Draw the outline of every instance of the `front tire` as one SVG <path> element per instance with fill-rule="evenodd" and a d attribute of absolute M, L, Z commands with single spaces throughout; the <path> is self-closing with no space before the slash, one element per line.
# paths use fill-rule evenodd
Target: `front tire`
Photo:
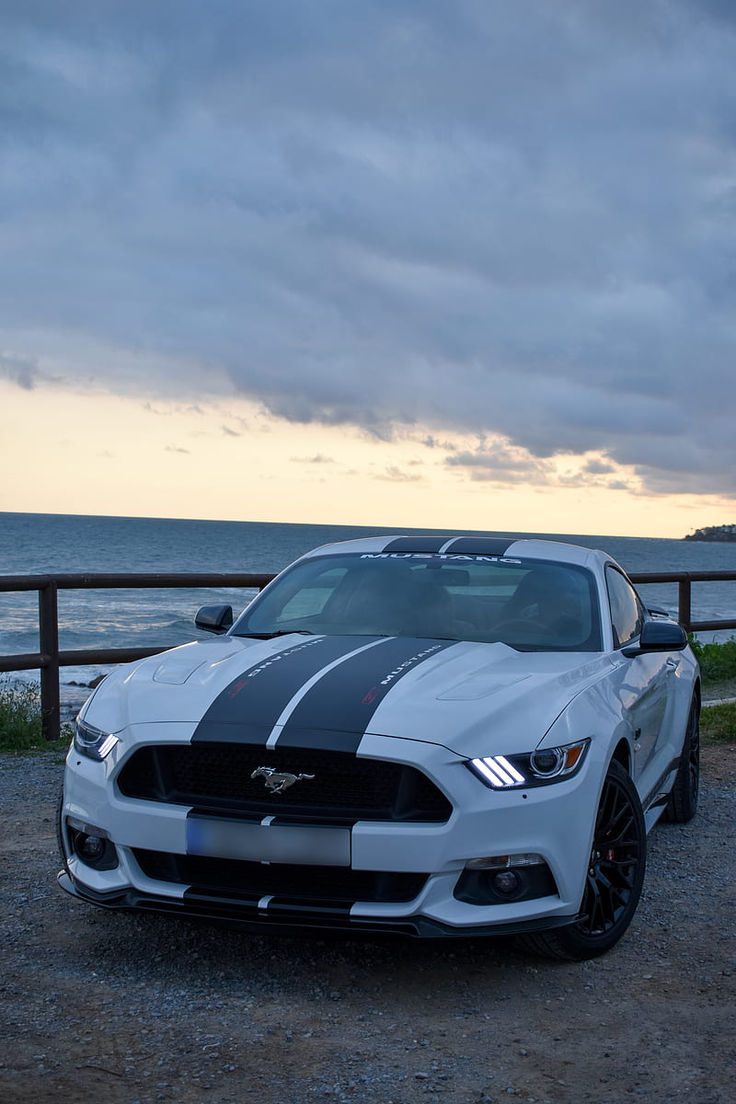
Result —
<path fill-rule="evenodd" d="M 662 819 L 666 821 L 678 823 L 687 823 L 694 817 L 697 810 L 699 786 L 699 754 L 700 750 L 699 727 L 700 701 L 697 692 L 692 700 L 677 773 L 667 806 L 665 808 Z"/>
<path fill-rule="evenodd" d="M 616 761 L 612 761 L 605 777 L 597 813 L 587 877 L 578 919 L 574 925 L 518 937 L 521 946 L 545 957 L 573 961 L 581 961 L 602 955 L 617 943 L 631 923 L 640 897 L 646 865 L 646 831 L 643 813 L 637 791 L 627 771 Z"/>

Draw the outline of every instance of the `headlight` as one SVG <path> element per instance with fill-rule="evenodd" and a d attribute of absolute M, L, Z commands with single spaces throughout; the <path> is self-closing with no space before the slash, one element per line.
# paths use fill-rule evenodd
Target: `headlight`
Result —
<path fill-rule="evenodd" d="M 568 745 L 546 749 L 539 749 L 527 754 L 505 756 L 499 755 L 469 760 L 466 764 L 488 787 L 495 789 L 524 788 L 550 784 L 570 777 L 576 773 L 582 764 L 589 742 L 589 738 Z"/>
<path fill-rule="evenodd" d="M 111 734 L 99 730 L 77 718 L 74 728 L 74 747 L 79 753 L 95 760 L 101 761 L 109 754 L 118 742 L 118 738 Z"/>

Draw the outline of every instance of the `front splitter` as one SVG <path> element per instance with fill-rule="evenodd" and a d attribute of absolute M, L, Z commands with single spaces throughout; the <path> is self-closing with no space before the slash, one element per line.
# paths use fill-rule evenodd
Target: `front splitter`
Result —
<path fill-rule="evenodd" d="M 57 876 L 58 884 L 70 895 L 102 908 L 125 911 L 148 911 L 219 923 L 253 932 L 280 932 L 284 934 L 308 931 L 318 933 L 327 931 L 358 935 L 393 935 L 425 939 L 461 939 L 502 937 L 568 926 L 578 919 L 576 915 L 492 925 L 481 925 L 460 928 L 420 916 L 397 919 L 354 918 L 343 908 L 316 908 L 308 904 L 280 906 L 278 916 L 239 899 L 230 897 L 190 896 L 184 899 L 142 893 L 134 889 L 101 893 L 80 886 L 63 869 Z"/>

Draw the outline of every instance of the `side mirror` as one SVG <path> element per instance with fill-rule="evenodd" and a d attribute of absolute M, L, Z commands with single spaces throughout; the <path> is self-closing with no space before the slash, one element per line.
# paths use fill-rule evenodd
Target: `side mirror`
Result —
<path fill-rule="evenodd" d="M 217 605 L 215 606 L 204 606 L 199 609 L 195 618 L 195 626 L 201 630 L 218 634 L 224 634 L 233 624 L 233 614 L 231 605 Z"/>
<path fill-rule="evenodd" d="M 624 656 L 633 657 L 646 653 L 652 653 L 683 650 L 687 645 L 687 635 L 681 626 L 671 621 L 647 621 L 644 625 L 639 640 L 621 650 Z"/>

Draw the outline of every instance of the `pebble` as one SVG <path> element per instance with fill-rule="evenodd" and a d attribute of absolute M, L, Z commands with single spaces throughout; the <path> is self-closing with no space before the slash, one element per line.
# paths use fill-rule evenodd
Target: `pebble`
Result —
<path fill-rule="evenodd" d="M 252 935 L 156 915 L 109 913 L 70 899 L 57 889 L 53 812 L 62 766 L 48 757 L 4 758 L 0 762 L 0 889 L 5 900 L 0 948 L 0 1010 L 5 1020 L 0 1093 L 5 1100 L 23 1093 L 40 1101 L 74 1083 L 80 1097 L 116 1104 L 151 1104 L 155 1099 L 236 1104 L 252 1095 L 261 1104 L 304 1103 L 321 1098 L 362 1104 L 418 1104 L 430 1097 L 455 1104 L 494 1104 L 510 1096 L 547 1103 L 562 1091 L 565 1101 L 582 1102 L 602 1070 L 623 1098 L 649 1094 L 629 1060 L 644 1021 L 652 1076 L 663 1098 L 678 1101 L 679 1086 L 687 1084 L 692 1099 L 729 1099 L 729 1062 L 698 1073 L 693 1047 L 730 1055 L 729 1010 L 734 998 L 730 898 L 736 879 L 736 827 L 733 816 L 734 784 L 703 785 L 703 812 L 691 826 L 664 825 L 651 835 L 646 897 L 641 901 L 636 926 L 607 957 L 584 964 L 551 964 L 523 958 L 504 943 L 428 944 Z M 581 1028 L 597 1035 L 605 1066 L 577 1046 Z M 535 1060 L 540 1049 L 555 1055 L 554 1078 L 544 1077 L 549 1066 Z"/>

